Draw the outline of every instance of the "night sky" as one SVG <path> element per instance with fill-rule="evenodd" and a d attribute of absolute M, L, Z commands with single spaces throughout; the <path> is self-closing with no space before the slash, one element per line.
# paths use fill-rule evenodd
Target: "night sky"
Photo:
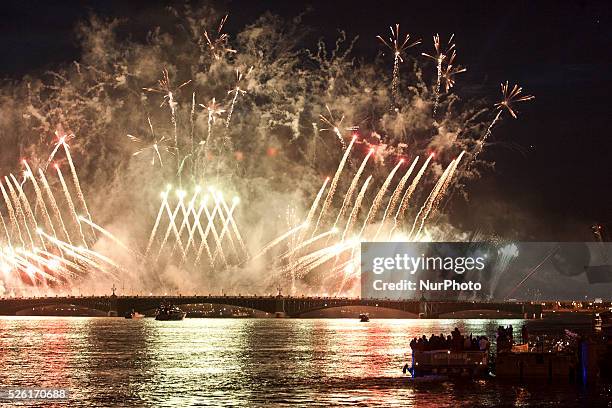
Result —
<path fill-rule="evenodd" d="M 497 218 L 516 223 L 516 229 L 525 228 L 524 239 L 556 240 L 581 240 L 590 238 L 589 226 L 593 221 L 612 223 L 612 144 L 610 104 L 612 85 L 612 39 L 610 3 L 606 1 L 486 1 L 481 2 L 327 1 L 236 1 L 219 3 L 231 13 L 225 29 L 231 34 L 267 10 L 288 18 L 306 10 L 304 24 L 314 28 L 303 46 L 313 47 L 318 37 L 336 38 L 338 28 L 346 30 L 349 37 L 360 35 L 354 55 L 372 59 L 381 49 L 376 34 L 387 34 L 389 25 L 400 22 L 402 30 L 425 40 L 417 52 L 430 51 L 432 35 L 438 32 L 445 38 L 455 32 L 460 64 L 468 66 L 468 72 L 459 78 L 456 93 L 466 98 L 485 97 L 493 102 L 498 99 L 499 83 L 506 80 L 519 83 L 527 93 L 537 96 L 535 101 L 520 105 L 518 121 L 506 118 L 495 132 L 492 141 L 505 142 L 488 147 L 485 158 L 496 161 L 496 169 L 486 173 L 482 179 L 469 185 L 469 202 L 455 201 L 454 210 L 469 224 L 478 224 L 474 217 Z M 3 56 L 0 71 L 1 78 L 18 78 L 79 58 L 79 48 L 73 27 L 93 12 L 103 16 L 129 18 L 135 36 L 141 35 L 164 18 L 166 2 L 87 1 L 73 2 L 48 1 L 34 2 L 9 0 L 3 2 L 0 26 L 0 48 Z"/>

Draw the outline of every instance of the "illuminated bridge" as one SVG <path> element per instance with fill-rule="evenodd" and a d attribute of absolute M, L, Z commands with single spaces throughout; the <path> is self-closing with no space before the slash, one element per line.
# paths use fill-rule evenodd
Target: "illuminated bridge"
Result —
<path fill-rule="evenodd" d="M 298 317 L 303 314 L 322 309 L 353 306 L 372 307 L 396 310 L 427 318 L 436 318 L 441 315 L 466 311 L 491 311 L 507 313 L 526 318 L 540 318 L 543 305 L 526 302 L 479 302 L 457 301 L 399 300 L 366 299 L 354 298 L 326 297 L 249 296 L 212 295 L 204 296 L 118 296 L 114 295 L 108 296 L 71 296 L 16 298 L 0 298 L 0 315 L 13 315 L 21 311 L 58 305 L 70 305 L 102 311 L 110 315 L 122 316 L 133 309 L 138 312 L 145 312 L 156 308 L 163 302 L 177 305 L 194 304 L 215 304 L 248 308 L 279 316 Z"/>

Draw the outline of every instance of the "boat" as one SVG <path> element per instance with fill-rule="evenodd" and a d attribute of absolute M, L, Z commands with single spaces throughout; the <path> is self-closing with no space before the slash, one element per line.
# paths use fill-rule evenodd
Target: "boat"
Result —
<path fill-rule="evenodd" d="M 369 322 L 370 318 L 369 319 L 369 314 L 365 313 L 361 313 L 359 316 L 360 322 Z"/>
<path fill-rule="evenodd" d="M 124 314 L 125 319 L 138 319 L 146 317 L 144 316 L 146 315 L 136 312 L 133 308 L 130 312 L 126 312 L 125 316 Z"/>
<path fill-rule="evenodd" d="M 461 376 L 478 377 L 486 376 L 488 372 L 488 351 L 472 350 L 459 351 L 443 350 L 421 351 L 413 350 L 412 355 L 412 366 L 405 367 L 411 372 L 413 378 L 427 376 L 452 376 L 457 375 Z"/>
<path fill-rule="evenodd" d="M 607 336 L 612 336 L 612 310 L 599 313 L 595 315 L 596 322 L 595 323 L 597 329 Z"/>
<path fill-rule="evenodd" d="M 183 320 L 187 312 L 184 312 L 175 305 L 162 305 L 157 309 L 155 319 L 157 320 L 164 321 L 168 321 Z"/>

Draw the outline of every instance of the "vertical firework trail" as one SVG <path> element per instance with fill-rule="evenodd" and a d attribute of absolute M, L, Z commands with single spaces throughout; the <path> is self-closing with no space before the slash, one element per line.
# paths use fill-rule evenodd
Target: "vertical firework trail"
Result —
<path fill-rule="evenodd" d="M 70 210 L 71 215 L 79 231 L 80 236 L 82 243 L 85 248 L 89 248 L 83 232 L 81 224 L 79 221 L 77 213 L 73 202 L 67 186 L 60 168 L 57 164 L 55 166 L 64 194 L 66 200 Z"/>
<path fill-rule="evenodd" d="M 53 236 L 57 238 L 57 235 L 52 221 L 43 198 L 40 188 L 32 171 L 26 160 L 22 160 L 26 168 L 28 176 L 32 182 L 35 192 L 37 202 L 37 206 L 41 209 L 45 223 L 46 227 L 53 233 Z"/>
<path fill-rule="evenodd" d="M 311 235 L 311 239 L 314 236 L 322 219 L 324 220 L 325 214 L 332 202 L 336 189 L 338 181 L 343 170 L 349 155 L 356 139 L 355 135 L 351 140 L 351 141 L 344 154 L 330 185 L 330 188 L 324 202 L 320 213 Z"/>
<path fill-rule="evenodd" d="M 229 216 L 230 225 L 239 244 L 244 255 L 248 257 L 248 251 L 235 221 L 232 214 L 231 215 L 226 202 L 221 198 L 221 203 L 225 211 Z M 238 197 L 234 197 L 232 205 L 237 205 L 240 201 Z"/>
<path fill-rule="evenodd" d="M 479 155 L 482 151 L 488 138 L 492 133 L 494 127 L 501 117 L 502 112 L 503 111 L 499 110 L 494 118 L 487 128 L 487 129 L 484 135 L 481 139 L 477 141 L 477 145 L 476 150 L 473 154 L 472 163 L 476 161 Z"/>
<path fill-rule="evenodd" d="M 26 218 L 24 213 L 19 199 L 13 187 L 11 182 L 7 176 L 4 176 L 5 182 L 9 190 L 10 196 L 12 199 L 13 204 L 17 214 L 18 219 L 18 223 L 27 233 L 30 242 L 31 248 L 34 248 L 34 243 L 31 232 L 28 226 Z"/>
<path fill-rule="evenodd" d="M 195 149 L 194 139 L 195 125 L 195 115 L 196 99 L 196 95 L 194 91 L 192 94 L 192 104 L 190 114 L 190 149 L 191 165 L 192 181 L 195 182 L 196 173 L 195 170 L 195 162 L 196 158 Z"/>
<path fill-rule="evenodd" d="M 72 244 L 70 237 L 67 231 L 60 211 L 54 196 L 47 181 L 46 177 L 42 169 L 39 169 L 39 174 L 41 181 L 49 202 L 54 213 L 54 215 L 62 230 L 64 236 L 64 240 L 70 244 Z"/>
<path fill-rule="evenodd" d="M 325 189 L 330 180 L 327 176 L 322 186 L 316 196 L 307 215 L 305 222 L 303 224 L 304 229 L 301 229 L 297 243 L 298 245 L 302 241 L 306 234 L 311 224 L 313 219 L 319 203 Z"/>
<path fill-rule="evenodd" d="M 313 132 L 313 136 L 311 144 L 311 151 L 312 155 L 311 156 L 310 165 L 313 166 L 316 160 L 317 140 L 318 142 L 319 134 L 319 129 L 316 122 L 312 122 Z"/>
<path fill-rule="evenodd" d="M 195 204 L 196 199 L 200 192 L 199 185 L 195 191 L 188 203 L 187 207 L 186 209 L 184 205 L 181 207 L 182 219 L 180 226 L 178 230 L 178 235 L 182 241 L 183 232 L 186 227 L 189 231 L 189 218 L 193 208 Z M 170 254 L 171 258 L 176 248 L 178 242 L 175 242 L 172 247 Z M 186 253 L 187 252 L 183 251 L 183 257 L 186 257 Z"/>
<path fill-rule="evenodd" d="M 374 220 L 391 182 L 396 173 L 403 162 L 403 159 L 401 159 L 389 174 L 381 187 L 377 193 L 367 215 L 360 232 L 359 237 L 363 236 L 363 234 L 368 225 Z"/>
<path fill-rule="evenodd" d="M 192 81 L 189 80 L 176 87 L 173 92 L 171 87 L 171 83 L 168 70 L 164 68 L 162 71 L 162 78 L 158 82 L 158 88 L 142 88 L 147 91 L 158 93 L 163 95 L 163 103 L 159 106 L 164 106 L 167 102 L 170 112 L 170 117 L 174 133 L 174 146 L 177 158 L 177 174 L 179 181 L 179 185 L 181 185 L 181 161 L 180 147 L 178 141 L 178 128 L 176 111 L 178 104 L 175 99 L 175 93 Z"/>
<path fill-rule="evenodd" d="M 173 126 L 174 143 L 174 147 L 177 158 L 177 173 L 179 181 L 179 185 L 182 185 L 182 175 L 180 171 L 181 158 L 181 154 L 180 147 L 178 141 L 178 134 L 176 114 L 176 108 L 178 104 L 175 102 L 173 93 L 169 88 L 166 96 L 171 115 L 171 122 Z M 168 72 L 166 69 L 165 72 L 166 78 L 168 78 Z M 169 84 L 169 78 L 168 81 Z"/>
<path fill-rule="evenodd" d="M 188 240 L 185 246 L 185 250 L 187 255 L 189 255 L 190 249 L 193 246 L 195 252 L 197 253 L 197 249 L 195 239 L 195 235 L 196 229 L 202 238 L 204 235 L 201 225 L 199 221 L 203 211 L 203 207 L 206 202 L 206 195 L 201 200 L 199 208 L 196 211 L 195 206 L 192 210 L 192 214 L 194 215 L 194 222 L 188 228 Z"/>
<path fill-rule="evenodd" d="M 510 89 L 508 81 L 505 82 L 500 84 L 502 96 L 502 100 L 499 102 L 494 104 L 494 108 L 498 111 L 493 120 L 488 127 L 482 139 L 478 141 L 477 149 L 472 158 L 472 163 L 475 162 L 478 156 L 482 151 L 487 139 L 491 134 L 494 126 L 500 118 L 503 111 L 507 111 L 514 119 L 517 119 L 517 115 L 513 105 L 516 103 L 529 101 L 535 99 L 535 97 L 531 95 L 521 95 L 522 91 L 522 87 L 520 87 L 516 84 Z"/>
<path fill-rule="evenodd" d="M 417 239 L 419 235 L 429 217 L 439 206 L 447 191 L 454 174 L 456 171 L 457 167 L 465 152 L 464 150 L 451 164 L 451 168 L 447 177 L 444 181 L 440 189 L 428 211 L 423 218 L 419 230 L 415 236 Z"/>
<path fill-rule="evenodd" d="M 154 263 L 157 263 L 171 233 L 174 233 L 176 239 L 180 249 L 183 254 L 185 253 L 175 222 L 176 217 L 179 211 L 184 205 L 184 193 L 181 192 L 179 195 L 179 202 L 175 208 L 172 212 L 168 204 L 165 206 L 166 212 L 168 216 L 169 222 L 163 239 L 160 245 L 158 253 Z"/>
<path fill-rule="evenodd" d="M 465 153 L 463 150 L 460 155 L 451 163 L 451 168 L 449 173 L 446 179 L 442 185 L 440 191 L 435 198 L 431 207 L 429 211 L 425 216 L 423 221 L 424 223 L 432 212 L 437 210 L 441 202 L 445 196 L 458 165 Z"/>
<path fill-rule="evenodd" d="M 445 170 L 436 183 L 430 192 L 428 196 L 420 208 L 414 219 L 412 227 L 408 234 L 408 238 L 414 241 L 414 237 L 413 234 L 417 224 L 418 224 L 421 219 L 421 215 L 427 212 L 435 197 L 439 191 L 444 181 L 448 174 L 451 164 Z"/>
<path fill-rule="evenodd" d="M 226 204 L 221 192 L 217 192 L 213 191 L 212 194 L 214 200 L 219 209 L 218 213 L 221 222 L 222 230 L 226 222 L 230 222 L 232 217 L 226 219 L 225 212 L 229 213 L 229 209 Z M 237 250 L 233 239 L 232 239 L 231 234 L 227 236 L 232 250 L 236 256 L 240 256 Z M 221 233 L 219 233 L 219 243 L 221 247 L 223 241 L 223 237 Z"/>
<path fill-rule="evenodd" d="M 31 227 L 30 231 L 35 231 L 38 227 L 35 217 L 26 195 L 22 188 L 22 186 L 13 174 L 11 172 L 10 177 L 18 193 L 18 196 L 21 202 L 21 206 L 24 212 L 27 221 L 31 223 L 29 227 Z"/>
<path fill-rule="evenodd" d="M 237 201 L 233 201 L 231 208 L 228 208 L 227 214 L 227 218 L 223 224 L 221 232 L 219 236 L 222 243 L 226 233 L 227 233 L 231 242 L 231 233 L 229 229 L 229 225 L 231 224 L 233 213 L 237 205 Z M 218 254 L 220 249 L 216 248 L 212 258 L 213 265 Z M 238 252 L 236 251 L 235 246 L 233 249 L 236 255 L 239 256 Z"/>
<path fill-rule="evenodd" d="M 194 225 L 197 229 L 201 239 L 200 244 L 197 249 L 195 241 L 193 241 L 193 246 L 196 257 L 194 263 L 196 265 L 199 263 L 201 256 L 203 250 L 205 249 L 210 263 L 212 267 L 212 254 L 209 246 L 207 240 L 207 236 L 204 231 L 200 222 L 200 217 L 202 213 L 206 207 L 206 197 L 204 197 L 201 204 L 196 216 Z M 187 247 L 187 252 L 189 249 Z"/>
<path fill-rule="evenodd" d="M 431 191 L 428 197 L 415 217 L 413 225 L 409 235 L 412 240 L 416 240 L 422 229 L 427 218 L 431 212 L 435 204 L 439 202 L 438 195 L 442 192 L 443 188 L 447 187 L 453 174 L 459 161 L 463 155 L 463 151 L 459 156 L 450 163 Z M 419 227 L 415 234 L 413 235 L 415 228 L 418 223 Z"/>
<path fill-rule="evenodd" d="M 158 228 L 161 220 L 161 216 L 167 205 L 167 198 L 170 191 L 162 192 L 162 202 L 159 209 L 157 216 L 148 241 L 145 251 L 145 256 L 148 256 L 150 250 L 156 234 Z"/>
<path fill-rule="evenodd" d="M 74 164 L 70 153 L 70 149 L 67 143 L 63 143 L 64 148 L 69 165 L 73 182 L 76 192 L 78 200 L 82 210 L 84 211 L 89 221 L 92 222 L 92 218 L 86 203 L 83 193 L 81 189 L 80 184 Z M 94 229 L 91 227 L 94 239 L 96 235 Z"/>
<path fill-rule="evenodd" d="M 393 214 L 395 210 L 406 183 L 413 171 L 419 159 L 418 155 L 413 161 L 411 165 L 402 178 L 401 178 L 394 191 L 385 210 L 381 223 L 374 237 L 374 241 L 376 239 L 384 227 L 384 226 L 389 214 Z"/>
<path fill-rule="evenodd" d="M 195 264 L 197 265 L 200 261 L 203 249 L 206 249 L 208 258 L 211 266 L 213 266 L 212 257 L 212 253 L 208 244 L 208 237 L 212 232 L 214 240 L 216 232 L 216 228 L 214 224 L 214 220 L 217 214 L 219 207 L 215 204 L 211 213 L 208 209 L 207 200 L 202 207 L 202 211 L 203 210 L 206 217 L 207 224 L 205 230 L 201 232 L 198 229 L 202 236 L 200 244 L 196 255 Z M 215 240 L 215 248 L 218 244 L 218 234 L 217 236 L 217 240 Z M 225 263 L 225 258 L 223 253 L 222 261 Z M 213 191 L 209 189 L 211 193 Z"/>
<path fill-rule="evenodd" d="M 357 216 L 370 181 L 371 181 L 372 177 L 370 174 L 366 180 L 363 185 L 358 195 L 354 205 L 348 219 L 344 230 L 341 239 L 343 243 L 346 239 L 347 235 L 351 232 L 353 226 L 357 218 Z"/>
<path fill-rule="evenodd" d="M 240 71 L 236 70 L 236 86 L 228 92 L 227 91 L 228 95 L 234 94 L 228 112 L 226 123 L 226 128 L 229 128 L 230 123 L 234 108 L 239 94 L 244 94 L 247 92 L 240 88 L 240 82 L 243 78 L 243 74 Z M 251 67 L 247 73 L 247 75 L 250 73 L 253 67 Z"/>
<path fill-rule="evenodd" d="M 25 246 L 25 242 L 22 235 L 20 226 L 15 214 L 15 211 L 2 182 L 0 180 L 0 188 L 9 213 L 9 218 L 11 222 L 11 232 L 13 233 L 16 231 L 22 245 Z"/>
<path fill-rule="evenodd" d="M 11 248 L 13 247 L 11 238 L 11 234 L 10 234 L 4 221 L 4 217 L 0 214 L 0 221 L 2 224 L 3 229 L 5 233 L 6 239 L 6 241 L 9 247 Z"/>
<path fill-rule="evenodd" d="M 207 237 L 209 233 L 212 233 L 214 241 L 216 246 L 219 250 L 219 255 L 224 266 L 227 267 L 228 265 L 227 259 L 223 250 L 216 227 L 214 221 L 216 216 L 221 210 L 219 203 L 216 198 L 212 197 L 215 199 L 215 205 L 211 214 L 205 205 L 204 212 L 206 216 L 208 222 L 207 227 L 205 231 L 205 236 Z M 211 265 L 215 265 L 212 262 L 212 257 L 211 260 Z"/>
<path fill-rule="evenodd" d="M 410 48 L 420 43 L 420 39 L 409 44 L 410 34 L 407 34 L 402 42 L 400 39 L 400 29 L 399 24 L 396 24 L 395 29 L 390 26 L 391 35 L 388 41 L 384 40 L 380 35 L 376 37 L 393 53 L 394 59 L 391 88 L 392 88 L 392 95 L 394 106 L 395 108 L 399 103 L 399 97 L 400 99 L 399 88 L 400 83 L 399 76 L 399 64 L 404 61 L 402 55 L 406 49 Z"/>
<path fill-rule="evenodd" d="M 391 239 L 393 233 L 398 226 L 400 221 L 402 220 L 411 198 L 419 183 L 430 162 L 434 155 L 432 152 L 428 157 L 413 180 L 406 192 L 405 192 L 399 205 L 398 210 L 394 218 L 394 224 L 391 230 L 389 235 L 389 239 Z"/>
<path fill-rule="evenodd" d="M 347 210 L 349 205 L 351 204 L 352 198 L 357 188 L 359 180 L 364 170 L 369 159 L 374 152 L 374 148 L 371 148 L 362 162 L 359 168 L 350 184 L 337 217 L 334 223 L 333 227 L 334 229 L 344 216 Z"/>
<path fill-rule="evenodd" d="M 453 50 L 455 48 L 455 44 L 453 42 L 454 34 L 451 35 L 447 43 L 446 50 L 442 49 L 439 34 L 435 34 L 433 37 L 434 46 L 435 50 L 435 55 L 431 55 L 426 53 L 422 53 L 422 55 L 431 59 L 436 62 L 437 77 L 436 84 L 434 91 L 435 96 L 433 112 L 434 117 L 436 114 L 439 103 L 441 83 L 442 77 L 443 76 L 442 65 L 443 62 Z"/>

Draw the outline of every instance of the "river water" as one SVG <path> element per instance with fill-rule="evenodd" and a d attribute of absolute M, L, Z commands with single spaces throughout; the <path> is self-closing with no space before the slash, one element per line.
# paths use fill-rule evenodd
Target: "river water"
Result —
<path fill-rule="evenodd" d="M 56 406 L 85 407 L 130 406 L 151 407 L 301 405 L 402 406 L 612 406 L 612 386 L 606 384 L 588 388 L 577 386 L 538 384 L 527 385 L 498 383 L 494 380 L 484 381 L 411 382 L 400 370 L 407 360 L 410 338 L 424 334 L 450 332 L 455 326 L 468 333 L 493 335 L 498 325 L 512 324 L 518 333 L 522 320 L 403 320 L 383 319 L 362 323 L 352 319 L 188 319 L 177 322 L 161 322 L 151 319 L 129 320 L 119 318 L 1 317 L 0 322 L 0 387 L 59 387 L 69 389 L 70 401 Z"/>

